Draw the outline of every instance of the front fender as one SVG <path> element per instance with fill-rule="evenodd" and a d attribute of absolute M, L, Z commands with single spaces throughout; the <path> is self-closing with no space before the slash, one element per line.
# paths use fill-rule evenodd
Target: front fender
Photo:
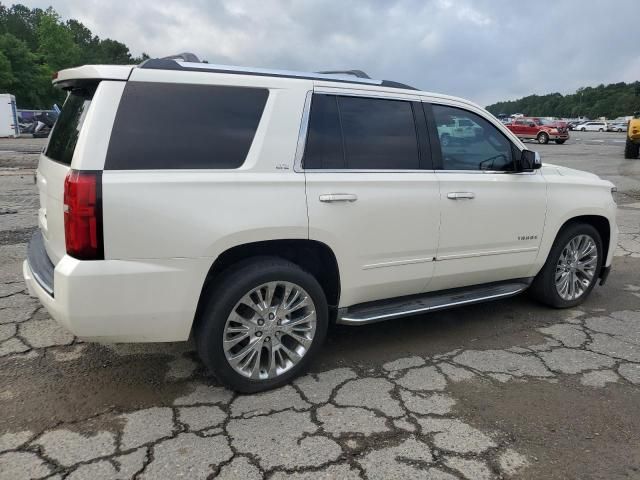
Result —
<path fill-rule="evenodd" d="M 595 178 L 590 181 L 584 177 L 563 176 L 558 174 L 543 172 L 548 183 L 548 207 L 543 234 L 536 261 L 531 270 L 531 276 L 535 276 L 545 263 L 556 238 L 561 229 L 570 221 L 579 217 L 592 216 L 605 218 L 609 225 L 609 242 L 604 265 L 609 266 L 612 261 L 617 242 L 618 229 L 615 218 L 617 207 L 610 193 L 611 183 Z"/>

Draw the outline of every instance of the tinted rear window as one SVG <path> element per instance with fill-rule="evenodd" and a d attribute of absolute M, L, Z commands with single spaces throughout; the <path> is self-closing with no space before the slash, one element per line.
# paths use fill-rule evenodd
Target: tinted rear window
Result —
<path fill-rule="evenodd" d="M 120 170 L 133 169 L 231 169 L 240 167 L 244 162 L 252 142 L 268 97 L 268 89 L 216 86 L 136 82 L 128 82 L 123 94 L 114 124 L 104 169 Z"/>
<path fill-rule="evenodd" d="M 69 94 L 63 106 L 62 111 L 55 124 L 49 140 L 45 155 L 53 160 L 67 165 L 71 164 L 73 155 L 80 131 L 90 104 L 93 92 L 82 91 L 78 90 Z"/>
<path fill-rule="evenodd" d="M 314 94 L 311 108 L 307 141 L 303 162 L 304 167 L 308 169 L 330 169 L 411 170 L 420 168 L 420 157 L 412 104 L 406 101 Z"/>
<path fill-rule="evenodd" d="M 417 138 L 411 103 L 405 101 L 387 100 L 353 97 L 339 97 L 339 106 L 344 138 L 345 153 L 348 169 L 419 169 L 419 155 Z"/>
<path fill-rule="evenodd" d="M 345 168 L 343 147 L 337 103 L 337 97 L 328 95 L 314 95 L 310 113 L 307 141 L 304 158 L 304 167 L 310 169 L 340 169 Z"/>

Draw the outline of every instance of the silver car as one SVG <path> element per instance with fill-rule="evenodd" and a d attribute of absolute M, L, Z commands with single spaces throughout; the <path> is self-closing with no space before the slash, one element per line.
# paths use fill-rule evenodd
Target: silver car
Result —
<path fill-rule="evenodd" d="M 607 131 L 616 132 L 626 132 L 627 130 L 627 123 L 625 122 L 610 122 L 612 123 L 608 123 L 607 130 Z"/>

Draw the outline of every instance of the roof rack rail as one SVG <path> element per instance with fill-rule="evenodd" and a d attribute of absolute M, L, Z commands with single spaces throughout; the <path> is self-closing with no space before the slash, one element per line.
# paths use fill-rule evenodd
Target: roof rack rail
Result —
<path fill-rule="evenodd" d="M 384 87 L 417 90 L 416 88 L 394 81 L 371 79 L 364 71 L 356 70 L 312 72 L 299 72 L 283 70 L 210 64 L 206 62 L 200 62 L 195 55 L 187 52 L 163 58 L 148 59 L 139 64 L 137 68 L 147 69 L 194 71 L 214 73 L 227 73 L 243 75 L 251 75 L 271 77 L 292 78 L 318 80 L 323 80 L 333 82 L 375 85 Z M 350 76 L 356 78 L 344 78 Z"/>
<path fill-rule="evenodd" d="M 181 53 L 159 58 L 162 60 L 181 60 L 185 62 L 202 63 L 200 59 L 194 54 L 189 52 L 183 52 Z"/>
<path fill-rule="evenodd" d="M 358 78 L 371 79 L 371 77 L 367 74 L 361 70 L 357 70 L 353 69 L 355 70 L 343 70 L 323 71 L 319 71 L 314 73 L 325 74 L 334 75 L 341 74 L 352 75 Z"/>

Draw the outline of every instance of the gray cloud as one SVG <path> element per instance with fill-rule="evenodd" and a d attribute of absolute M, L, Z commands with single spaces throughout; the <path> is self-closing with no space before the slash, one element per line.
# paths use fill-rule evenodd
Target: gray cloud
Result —
<path fill-rule="evenodd" d="M 425 90 L 462 96 L 483 104 L 533 93 L 570 92 L 581 86 L 640 79 L 640 57 L 636 43 L 638 28 L 637 0 L 595 0 L 516 3 L 512 0 L 381 0 L 371 1 L 325 0 L 302 1 L 288 0 L 263 1 L 257 0 L 154 0 L 56 0 L 55 8 L 65 18 L 77 18 L 99 36 L 113 38 L 126 43 L 136 55 L 144 51 L 154 57 L 183 51 L 191 51 L 213 63 L 226 63 L 288 69 L 316 70 L 342 68 L 360 68 L 375 77 L 401 81 Z M 46 8 L 49 1 L 29 0 L 24 4 Z"/>

